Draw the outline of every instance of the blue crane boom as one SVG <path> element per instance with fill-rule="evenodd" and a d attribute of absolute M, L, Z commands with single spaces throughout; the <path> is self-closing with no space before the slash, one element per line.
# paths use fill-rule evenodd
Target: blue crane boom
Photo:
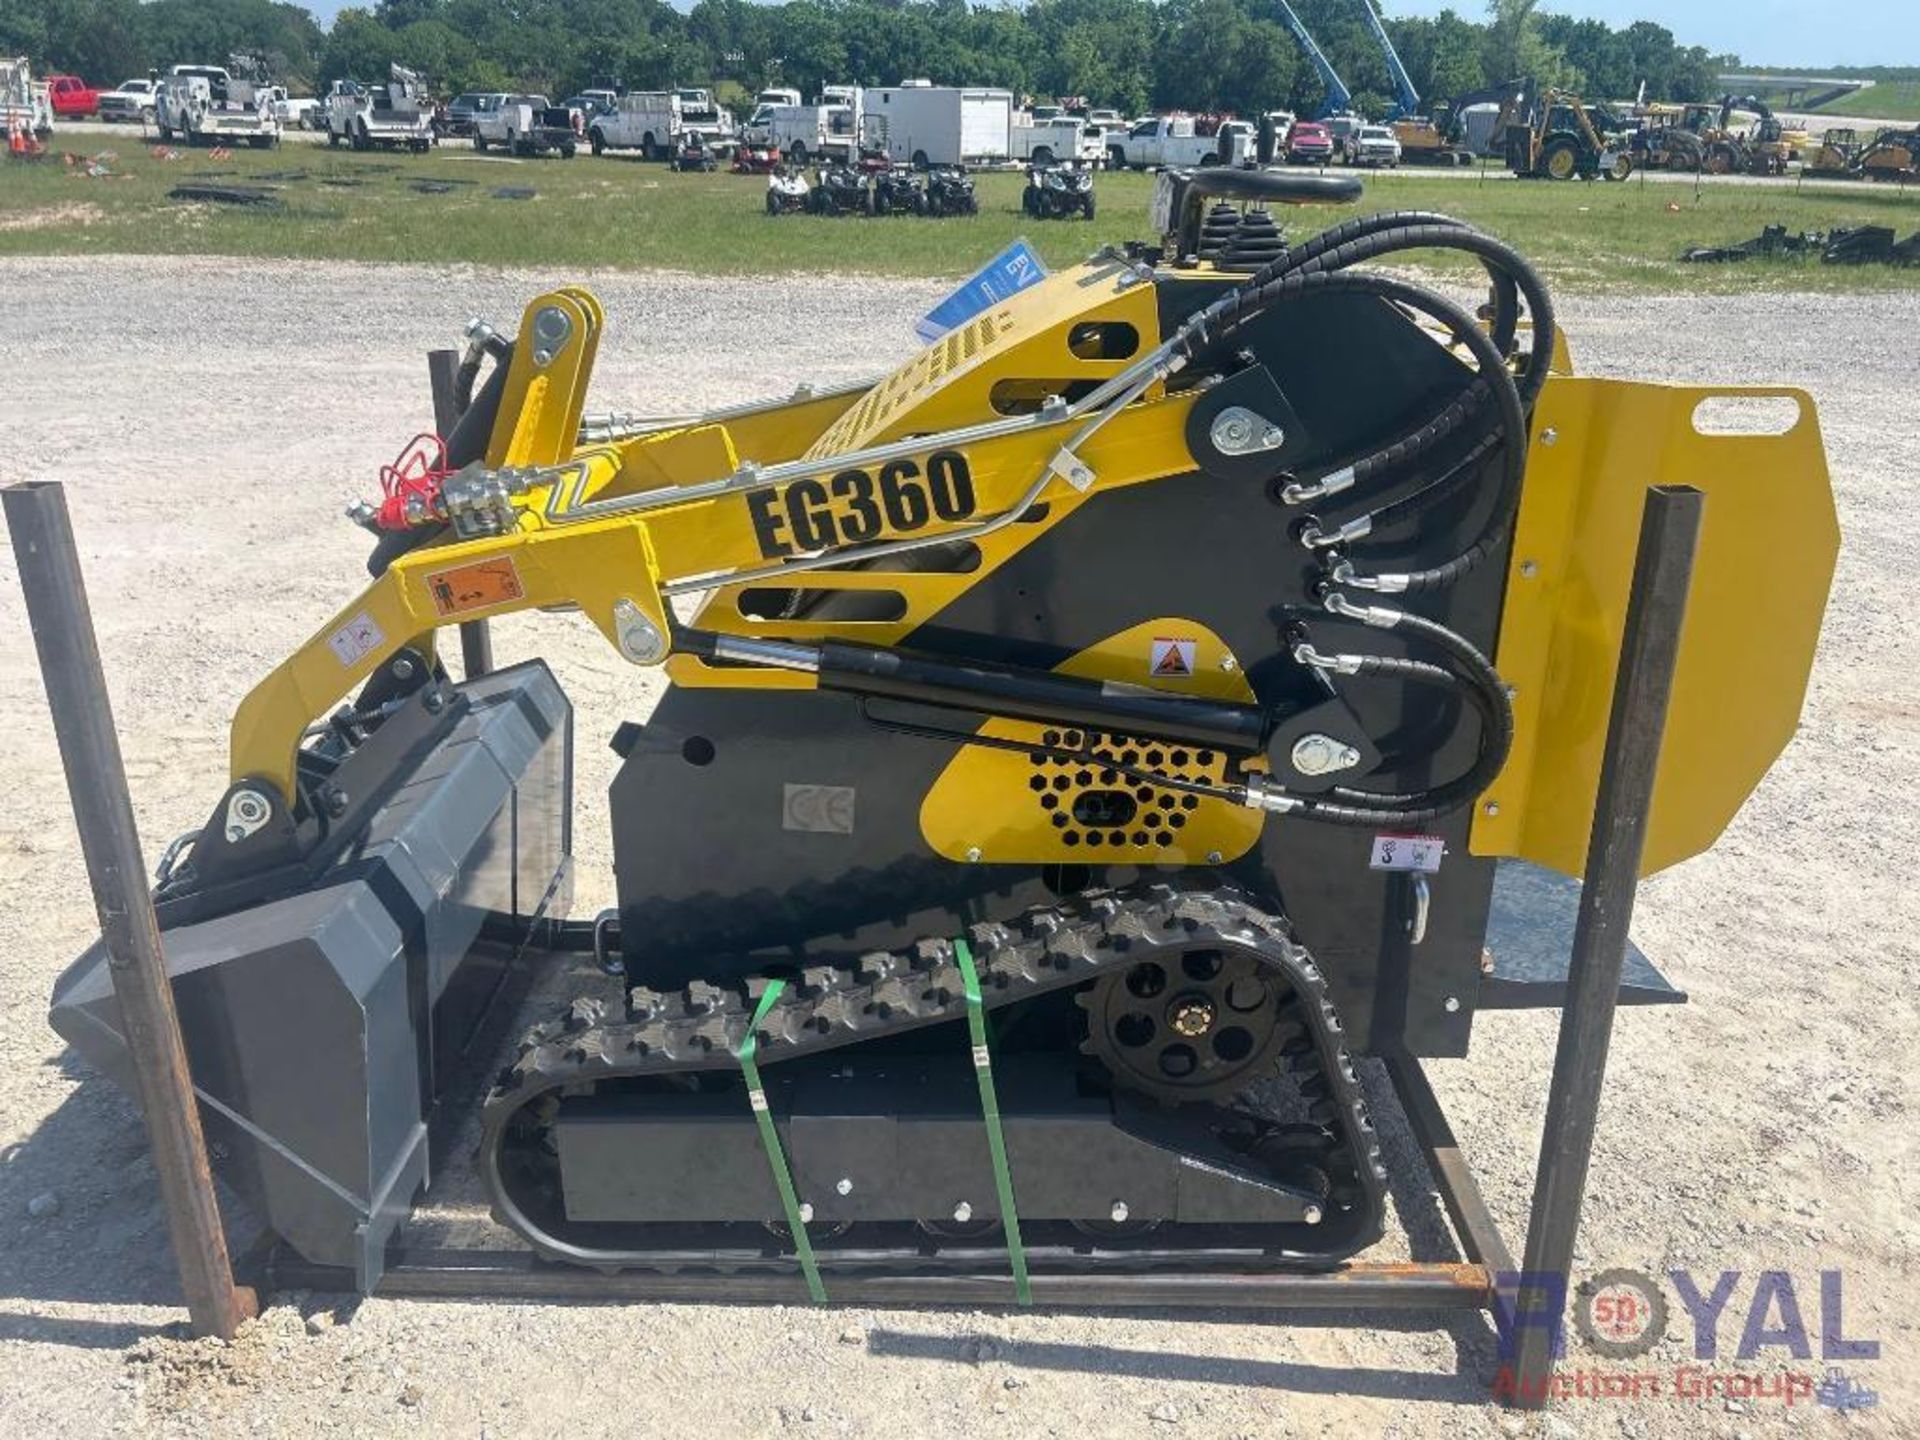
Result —
<path fill-rule="evenodd" d="M 1351 108 L 1352 96 L 1345 84 L 1286 0 L 1275 0 L 1284 22 L 1308 56 L 1323 83 L 1326 93 L 1317 118 L 1345 112 Z"/>
<path fill-rule="evenodd" d="M 1420 97 L 1395 49 L 1371 0 L 1359 0 L 1360 6 L 1377 43 L 1381 49 L 1395 89 L 1396 102 L 1388 120 L 1417 116 L 1420 112 Z"/>

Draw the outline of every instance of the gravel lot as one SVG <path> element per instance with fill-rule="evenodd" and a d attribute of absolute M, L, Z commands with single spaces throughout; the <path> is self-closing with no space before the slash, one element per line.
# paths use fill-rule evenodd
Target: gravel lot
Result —
<path fill-rule="evenodd" d="M 1809 386 L 1821 407 L 1847 543 L 1801 736 L 1714 852 L 1646 886 L 1635 935 L 1695 1003 L 1621 1017 L 1578 1264 L 1744 1272 L 1720 1331 L 1725 1362 L 1761 1269 L 1788 1270 L 1816 1337 L 1819 1269 L 1844 1271 L 1847 1334 L 1880 1339 L 1881 1359 L 1852 1365 L 1881 1403 L 1848 1419 L 1808 1405 L 1710 1400 L 1576 1401 L 1533 1421 L 1488 1406 L 1486 1332 L 1469 1319 L 1349 1329 L 1350 1317 L 1078 1316 L 693 1307 L 469 1306 L 285 1296 L 232 1347 L 184 1342 L 143 1138 L 131 1105 L 61 1051 L 43 1016 L 51 982 L 95 928 L 9 552 L 0 567 L 0 717 L 16 761 L 0 824 L 0 908 L 10 940 L 0 980 L 0 1434 L 648 1434 L 696 1426 L 710 1434 L 1280 1435 L 1920 1433 L 1916 1337 L 1916 1016 L 1915 787 L 1920 778 L 1920 633 L 1911 623 L 1920 422 L 1911 391 L 1920 297 L 1560 298 L 1578 364 L 1589 373 Z M 225 726 L 243 692 L 326 616 L 359 577 L 365 538 L 338 516 L 428 414 L 420 354 L 477 313 L 508 323 L 553 275 L 283 263 L 100 259 L 0 262 L 11 322 L 0 482 L 52 475 L 67 480 L 147 849 L 200 822 L 224 775 Z M 612 274 L 590 278 L 611 315 L 594 408 L 704 405 L 867 372 L 909 350 L 911 323 L 942 285 Z M 1521 1235 L 1552 1042 L 1550 1015 L 1484 1018 L 1472 1060 L 1433 1066 L 1438 1085 L 1508 1235 Z M 582 910 L 611 889 L 599 797 L 613 762 L 594 738 L 648 706 L 648 688 L 571 619 L 543 616 L 500 628 L 502 655 L 548 654 L 579 708 Z M 1688 1359 L 1684 1323 L 1644 1365 L 1668 1371 Z M 1739 1370 L 1778 1371 L 1778 1347 Z"/>

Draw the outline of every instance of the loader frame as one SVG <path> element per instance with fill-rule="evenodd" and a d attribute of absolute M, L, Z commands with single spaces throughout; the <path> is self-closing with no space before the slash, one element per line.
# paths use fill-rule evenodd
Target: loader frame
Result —
<path fill-rule="evenodd" d="M 1703 499 L 1696 489 L 1662 486 L 1648 491 L 1579 910 L 1564 970 L 1535 983 L 1564 987 L 1564 1005 L 1522 1269 L 1500 1231 L 1420 1061 L 1398 1042 L 1381 1048 L 1387 1073 L 1447 1217 L 1458 1261 L 1352 1262 L 1311 1273 L 1035 1275 L 1030 1279 L 1034 1304 L 1085 1307 L 1182 1306 L 1260 1309 L 1316 1307 L 1377 1311 L 1493 1311 L 1508 1339 L 1499 1391 L 1517 1405 L 1536 1408 L 1550 1396 L 1566 1290 L 1616 1005 L 1675 998 L 1621 983 L 1653 780 L 1676 659 Z M 62 487 L 51 483 L 11 486 L 5 508 L 84 843 L 90 854 L 138 844 Z M 212 1184 L 179 1057 L 183 1047 L 167 986 L 124 978 L 161 967 L 156 945 L 141 955 L 112 953 L 113 973 L 135 1068 L 159 1078 L 142 1092 L 158 1165 L 178 1182 L 162 1188 L 168 1223 L 191 1296 L 233 1290 Z M 800 1275 L 727 1277 L 613 1273 L 548 1264 L 525 1250 L 422 1249 L 391 1246 L 375 1293 L 385 1296 L 626 1301 L 798 1301 L 806 1294 Z M 831 1298 L 841 1303 L 1004 1305 L 1015 1299 L 1010 1275 L 998 1273 L 838 1278 Z M 352 1271 L 310 1264 L 281 1246 L 243 1256 L 240 1270 L 260 1287 L 348 1292 L 358 1289 Z M 1408 939 L 1383 950 L 1382 992 L 1405 994 L 1416 927 L 1424 923 L 1424 877 L 1397 877 Z M 101 911 L 131 912 L 150 936 L 157 923 L 145 888 L 109 865 L 91 871 Z M 238 1313 L 230 1300 L 193 1306 L 199 1332 L 231 1334 Z M 489 662 L 484 621 L 472 621 L 462 634 L 471 675 Z M 546 956 L 524 946 L 513 957 L 524 977 Z M 441 390 L 447 370 L 442 360 L 431 367 Z"/>

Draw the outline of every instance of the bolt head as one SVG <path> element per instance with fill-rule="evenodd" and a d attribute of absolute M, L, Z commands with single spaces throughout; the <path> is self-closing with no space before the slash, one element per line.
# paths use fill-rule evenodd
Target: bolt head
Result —
<path fill-rule="evenodd" d="M 392 675 L 399 680 L 404 681 L 412 677 L 415 668 L 411 659 L 405 656 L 395 657 L 390 667 Z"/>
<path fill-rule="evenodd" d="M 1488 800 L 1483 806 L 1483 813 L 1489 817 L 1497 816 L 1500 812 L 1500 807 L 1498 801 Z"/>
<path fill-rule="evenodd" d="M 810 1203 L 801 1203 L 798 1208 L 799 1218 L 803 1224 L 811 1222 L 814 1215 L 814 1210 Z"/>
<path fill-rule="evenodd" d="M 1125 1201 L 1115 1201 L 1112 1205 L 1110 1211 L 1110 1218 L 1113 1223 L 1124 1223 L 1129 1217 L 1129 1209 Z"/>
<path fill-rule="evenodd" d="M 1523 578 L 1534 578 L 1538 573 L 1538 565 L 1534 560 L 1523 560 L 1520 566 L 1520 573 Z"/>
<path fill-rule="evenodd" d="M 1215 865 L 1223 863 L 1223 853 L 1217 850 L 1210 850 L 1206 856 L 1207 863 Z"/>
<path fill-rule="evenodd" d="M 1307 1225 L 1319 1225 L 1324 1218 L 1321 1206 L 1310 1204 L 1303 1209 L 1302 1218 Z"/>
<path fill-rule="evenodd" d="M 979 863 L 982 858 L 982 851 L 978 846 L 968 847 L 965 853 L 965 858 L 968 863 Z"/>
<path fill-rule="evenodd" d="M 1238 669 L 1237 659 L 1231 655 L 1224 655 L 1219 663 L 1219 667 L 1222 672 L 1233 673 Z"/>
<path fill-rule="evenodd" d="M 1552 427 L 1547 427 L 1540 434 L 1541 443 L 1545 446 L 1552 446 L 1556 444 L 1558 437 L 1557 430 Z"/>
<path fill-rule="evenodd" d="M 853 1181 L 847 1177 L 842 1177 L 836 1182 L 835 1189 L 839 1195 L 845 1196 L 851 1193 L 853 1189 Z"/>
<path fill-rule="evenodd" d="M 958 1223 L 965 1223 L 971 1219 L 973 1213 L 971 1205 L 964 1200 L 954 1206 L 952 1213 L 953 1220 Z"/>
<path fill-rule="evenodd" d="M 1461 1003 L 1458 997 L 1449 995 L 1445 998 L 1443 1008 L 1448 1013 L 1457 1013 L 1461 1007 Z"/>
<path fill-rule="evenodd" d="M 245 838 L 246 830 L 236 825 L 227 827 L 225 831 L 225 838 L 228 843 L 237 843 Z"/>

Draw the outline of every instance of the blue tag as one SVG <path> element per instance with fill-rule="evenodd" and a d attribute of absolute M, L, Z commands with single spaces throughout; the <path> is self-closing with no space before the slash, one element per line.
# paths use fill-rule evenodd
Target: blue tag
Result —
<path fill-rule="evenodd" d="M 1009 245 L 916 323 L 915 333 L 924 342 L 931 342 L 993 305 L 1040 282 L 1049 272 L 1040 258 L 1023 238 Z"/>

